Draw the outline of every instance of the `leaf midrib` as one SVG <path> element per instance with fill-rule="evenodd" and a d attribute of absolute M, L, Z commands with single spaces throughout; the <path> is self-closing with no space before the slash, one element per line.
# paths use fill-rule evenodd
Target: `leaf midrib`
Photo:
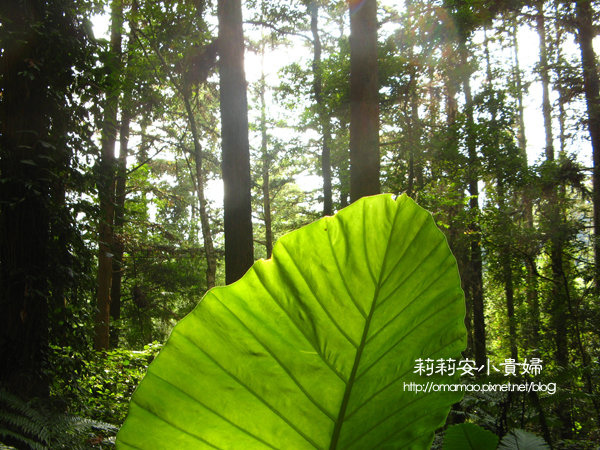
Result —
<path fill-rule="evenodd" d="M 365 346 L 372 318 L 376 308 L 378 295 L 380 290 L 385 264 L 388 256 L 392 234 L 401 208 L 398 204 L 398 200 L 393 200 L 395 204 L 395 211 L 389 234 L 377 284 L 375 290 L 369 313 L 365 321 L 365 324 L 359 345 L 358 345 L 353 367 L 345 389 L 339 414 L 334 428 L 330 445 L 330 450 L 336 450 L 341 431 L 344 422 L 346 411 L 356 375 Z"/>

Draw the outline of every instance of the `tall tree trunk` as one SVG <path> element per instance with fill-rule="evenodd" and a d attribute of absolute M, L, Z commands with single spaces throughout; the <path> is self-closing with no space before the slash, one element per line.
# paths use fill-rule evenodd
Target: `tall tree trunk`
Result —
<path fill-rule="evenodd" d="M 594 30 L 592 19 L 594 13 L 589 0 L 578 0 L 576 6 L 578 37 L 581 53 L 582 66 L 584 77 L 584 89 L 586 98 L 588 117 L 588 128 L 591 140 L 593 165 L 592 178 L 592 196 L 594 220 L 594 232 L 593 239 L 595 263 L 594 281 L 597 295 L 600 295 L 600 242 L 598 232 L 600 225 L 600 97 L 600 85 L 595 53 L 593 48 Z M 575 326 L 578 346 L 582 361 L 584 367 L 590 367 L 591 360 L 583 344 L 579 323 L 579 312 L 570 310 Z M 596 421 L 600 424 L 600 401 L 595 393 L 595 388 L 590 371 L 585 371 L 586 388 L 596 411 Z M 561 32 L 557 25 L 557 35 Z M 561 141 L 565 138 L 561 134 Z M 568 308 L 572 308 L 571 301 Z"/>
<path fill-rule="evenodd" d="M 546 216 L 548 221 L 550 256 L 552 275 L 552 289 L 550 302 L 551 312 L 551 321 L 554 332 L 556 364 L 566 369 L 569 364 L 567 330 L 568 304 L 567 300 L 568 292 L 563 265 L 563 244 L 561 212 L 557 188 L 552 181 L 547 180 L 546 198 L 547 204 Z M 544 10 L 544 1 L 539 1 L 537 5 L 536 26 L 540 42 L 540 76 L 542 83 L 542 105 L 545 133 L 545 152 L 546 160 L 550 165 L 555 161 L 553 139 L 550 97 L 550 82 L 548 62 Z M 561 431 L 562 438 L 569 438 L 572 434 L 572 421 L 568 404 L 564 400 L 557 406 L 557 413 L 563 425 Z"/>
<path fill-rule="evenodd" d="M 416 195 L 421 186 L 423 177 L 422 172 L 421 133 L 422 126 L 420 121 L 418 112 L 419 104 L 419 99 L 417 89 L 417 77 L 416 72 L 411 73 L 410 90 L 410 107 L 409 152 L 409 170 L 408 177 L 407 194 L 412 197 Z"/>
<path fill-rule="evenodd" d="M 320 130 L 322 134 L 321 139 L 322 148 L 321 155 L 321 169 L 323 180 L 323 215 L 331 215 L 333 212 L 332 189 L 332 177 L 330 147 L 331 139 L 330 120 L 326 112 L 326 107 L 322 95 L 323 86 L 321 60 L 322 47 L 319 34 L 318 25 L 318 18 L 319 6 L 317 1 L 311 0 L 308 6 L 311 19 L 311 31 L 313 38 L 313 61 L 312 65 L 313 75 L 313 92 L 317 108 L 317 116 Z"/>
<path fill-rule="evenodd" d="M 525 286 L 528 309 L 530 320 L 526 323 L 527 331 L 528 347 L 536 350 L 539 346 L 540 314 L 537 275 L 537 270 L 535 266 L 535 261 L 538 254 L 528 254 L 525 263 L 526 275 Z M 519 49 L 517 19 L 516 13 L 512 20 L 511 34 L 514 52 L 513 56 L 514 64 L 514 80 L 515 84 L 518 114 L 517 133 L 518 142 L 524 172 L 528 167 L 527 144 L 524 116 L 523 85 L 519 57 Z M 522 192 L 525 228 L 531 232 L 534 230 L 533 211 L 533 206 L 531 196 L 526 187 Z"/>
<path fill-rule="evenodd" d="M 434 138 L 437 134 L 437 130 L 434 124 L 441 123 L 440 115 L 441 97 L 435 86 L 436 86 L 436 67 L 431 63 L 428 67 L 428 80 L 427 89 L 429 100 L 429 104 L 427 108 L 427 132 L 425 138 L 426 142 L 432 142 Z M 420 193 L 423 190 L 425 181 L 424 180 L 424 166 L 428 166 L 432 178 L 437 177 L 437 171 L 427 163 L 429 157 L 430 162 L 433 158 L 427 154 L 426 150 L 422 152 L 421 169 L 417 174 L 417 188 Z"/>
<path fill-rule="evenodd" d="M 350 191 L 350 180 L 351 176 L 350 169 L 350 158 L 349 149 L 343 144 L 340 149 L 343 154 L 338 167 L 340 186 L 340 208 L 343 208 L 349 205 Z M 340 130 L 348 130 L 348 120 L 347 115 L 342 115 L 340 118 Z"/>
<path fill-rule="evenodd" d="M 199 211 L 204 247 L 204 251 L 207 265 L 206 274 L 207 289 L 214 287 L 216 283 L 216 256 L 210 226 L 210 221 L 208 213 L 208 207 L 204 192 L 205 184 L 205 178 L 203 168 L 203 159 L 199 133 L 197 128 L 196 119 L 191 105 L 189 87 L 183 87 L 181 91 L 192 136 L 194 148 L 193 156 L 195 169 L 196 187 L 195 185 L 199 206 Z"/>
<path fill-rule="evenodd" d="M 517 33 L 518 28 L 516 13 L 512 20 L 511 33 L 513 46 L 514 78 L 517 102 L 517 118 L 518 122 L 517 133 L 518 144 L 521 151 L 522 159 L 523 157 L 527 165 L 527 146 L 525 128 L 523 95 L 524 89 L 519 58 L 519 45 Z"/>
<path fill-rule="evenodd" d="M 119 146 L 119 153 L 117 164 L 115 190 L 114 223 L 113 246 L 113 271 L 111 283 L 110 320 L 114 323 L 119 321 L 121 316 L 121 293 L 123 270 L 123 265 L 124 243 L 122 234 L 125 221 L 125 207 L 127 166 L 128 144 L 130 131 L 131 109 L 125 103 L 131 99 L 125 99 L 124 105 L 122 109 L 119 137 L 120 141 Z M 109 336 L 110 348 L 118 348 L 120 330 L 118 326 L 111 326 Z"/>
<path fill-rule="evenodd" d="M 222 152 L 222 172 L 224 184 L 224 218 L 226 283 L 231 283 L 240 278 L 249 269 L 253 262 L 253 241 L 251 215 L 251 188 L 246 84 L 244 69 L 244 45 L 242 25 L 241 0 L 218 0 L 219 46 L 220 96 Z"/>
<path fill-rule="evenodd" d="M 270 179 L 269 173 L 272 162 L 268 147 L 268 139 L 266 115 L 266 104 L 265 97 L 266 81 L 264 71 L 264 57 L 265 49 L 264 42 L 261 46 L 261 68 L 260 91 L 260 102 L 261 112 L 260 119 L 261 141 L 262 177 L 263 213 L 264 224 L 265 228 L 265 237 L 266 257 L 270 258 L 272 253 L 273 243 L 272 231 Z"/>
<path fill-rule="evenodd" d="M 48 185 L 49 157 L 53 157 L 51 148 L 42 145 L 42 141 L 51 143 L 49 117 L 43 113 L 48 109 L 52 110 L 59 93 L 50 97 L 47 84 L 48 68 L 42 64 L 41 70 L 30 77 L 22 75 L 32 72 L 28 61 L 40 61 L 39 57 L 46 56 L 46 44 L 36 30 L 47 12 L 42 2 L 38 1 L 4 2 L 0 8 L 4 37 L 12 32 L 12 39 L 3 40 L 0 55 L 0 90 L 2 97 L 0 104 L 0 172 L 2 179 L 0 186 L 0 362 L 0 386 L 24 396 L 47 396 L 49 383 L 42 371 L 48 348 L 48 304 L 49 286 L 48 282 L 50 207 L 48 195 L 52 193 Z"/>
<path fill-rule="evenodd" d="M 122 279 L 124 270 L 123 261 L 124 249 L 123 230 L 125 219 L 125 207 L 127 176 L 127 165 L 128 149 L 132 111 L 132 94 L 131 85 L 133 81 L 134 74 L 132 69 L 134 32 L 137 25 L 135 18 L 137 11 L 137 3 L 133 2 L 129 37 L 127 51 L 127 61 L 124 69 L 125 75 L 124 85 L 128 88 L 123 90 L 123 96 L 120 128 L 119 133 L 119 154 L 116 166 L 115 194 L 114 201 L 113 260 L 113 269 L 110 296 L 110 321 L 118 324 L 121 316 Z M 110 328 L 109 333 L 110 348 L 118 348 L 120 329 L 118 325 Z"/>
<path fill-rule="evenodd" d="M 341 154 L 338 165 L 338 175 L 340 186 L 340 193 L 339 200 L 340 208 L 344 208 L 349 205 L 350 191 L 350 157 L 349 146 L 345 143 L 349 128 L 348 124 L 350 115 L 350 106 L 346 104 L 340 106 L 338 110 L 338 117 L 340 122 L 338 131 L 336 134 L 337 145 L 335 146 Z M 338 28 L 339 32 L 338 43 L 338 50 L 340 53 L 344 51 L 344 36 L 346 36 L 345 18 L 345 14 L 340 14 L 338 18 Z"/>
<path fill-rule="evenodd" d="M 511 247 L 512 237 L 510 233 L 511 224 L 508 216 L 505 181 L 502 168 L 500 166 L 496 174 L 498 206 L 500 217 L 500 226 L 503 233 L 509 233 L 501 236 L 502 241 L 499 250 L 499 256 L 505 295 L 507 317 L 509 326 L 509 342 L 511 358 L 518 361 L 517 332 L 514 302 L 514 285 L 512 267 L 512 254 Z M 490 57 L 489 40 L 486 27 L 484 29 L 484 49 L 486 64 L 486 81 L 491 94 L 494 92 L 493 87 L 493 78 L 491 61 Z M 496 103 L 492 101 L 490 110 L 492 127 L 498 127 L 497 122 L 497 110 Z M 500 149 L 501 143 L 499 142 L 500 130 L 496 129 L 493 133 L 492 151 Z M 509 394 L 507 402 L 507 409 L 511 398 Z"/>
<path fill-rule="evenodd" d="M 542 83 L 542 108 L 545 132 L 545 156 L 547 161 L 554 161 L 553 133 L 552 132 L 552 119 L 551 115 L 552 109 L 550 99 L 550 81 L 548 65 L 548 61 L 544 13 L 543 4 L 543 1 L 538 2 L 538 12 L 536 16 L 536 26 L 540 42 L 540 76 Z"/>
<path fill-rule="evenodd" d="M 470 84 L 470 75 L 466 71 L 462 81 L 465 98 L 465 112 L 467 125 L 467 153 L 468 157 L 467 180 L 468 190 L 470 195 L 469 204 L 469 209 L 471 217 L 468 227 L 470 239 L 470 257 L 467 281 L 467 292 L 472 303 L 473 319 L 474 356 L 478 367 L 487 363 L 483 286 L 483 275 L 481 241 L 481 233 L 479 225 L 479 203 L 478 171 L 479 163 L 474 132 L 473 102 Z M 468 50 L 465 38 L 459 42 L 462 67 L 467 67 L 468 61 Z"/>
<path fill-rule="evenodd" d="M 500 261 L 503 281 L 505 294 L 507 317 L 509 326 L 509 341 L 511 357 L 516 361 L 518 360 L 518 345 L 517 326 L 515 314 L 514 297 L 514 285 L 512 267 L 512 253 L 511 248 L 512 236 L 509 234 L 502 237 L 503 241 L 500 247 Z M 501 216 L 501 226 L 504 231 L 509 231 L 511 226 L 506 205 L 506 196 L 504 184 L 504 180 L 499 178 L 497 182 L 498 198 L 498 205 Z"/>
<path fill-rule="evenodd" d="M 594 14 L 590 0 L 578 0 L 576 4 L 578 37 L 580 47 L 584 81 L 584 87 L 587 106 L 588 120 L 588 127 L 592 145 L 593 157 L 593 170 L 592 174 L 593 192 L 592 196 L 593 200 L 594 233 L 595 277 L 596 294 L 600 296 L 600 91 L 600 85 L 596 57 L 592 43 L 595 36 L 592 19 Z"/>
<path fill-rule="evenodd" d="M 100 212 L 98 227 L 98 264 L 97 287 L 97 310 L 95 322 L 95 330 L 94 345 L 97 350 L 104 350 L 109 348 L 109 341 L 110 291 L 113 267 L 113 233 L 114 211 L 115 175 L 115 146 L 117 131 L 117 116 L 120 87 L 121 63 L 121 44 L 123 20 L 123 0 L 113 0 L 111 4 L 111 32 L 110 51 L 107 58 L 107 67 L 109 75 L 107 86 L 101 142 L 101 152 L 98 170 L 98 192 Z"/>
<path fill-rule="evenodd" d="M 365 0 L 350 7 L 350 102 L 351 112 L 350 135 L 350 159 L 351 163 L 350 190 L 351 201 L 355 201 L 361 197 L 380 193 L 379 120 L 377 54 L 377 0 Z"/>
<path fill-rule="evenodd" d="M 556 354 L 557 363 L 565 368 L 568 364 L 568 346 L 567 339 L 565 290 L 568 288 L 563 281 L 563 264 L 562 260 L 563 246 L 561 231 L 561 215 L 556 186 L 552 185 L 548 189 L 548 211 L 549 229 L 551 233 L 550 242 L 551 261 L 553 276 L 552 308 L 553 312 L 553 323 L 555 332 Z M 538 2 L 537 29 L 540 41 L 540 72 L 543 93 L 542 104 L 546 142 L 545 153 L 547 161 L 551 163 L 555 160 L 552 131 L 549 76 L 544 12 L 543 7 L 543 2 Z"/>
<path fill-rule="evenodd" d="M 448 231 L 448 237 L 449 245 L 453 253 L 456 257 L 461 277 L 461 286 L 467 297 L 466 306 L 465 324 L 467 331 L 467 352 L 474 352 L 473 322 L 473 306 L 470 299 L 467 280 L 468 268 L 468 249 L 464 237 L 467 233 L 463 223 L 452 223 L 452 218 L 458 214 L 455 208 L 463 209 L 464 195 L 464 187 L 459 190 L 459 197 L 449 209 L 446 213 L 448 221 L 451 225 Z M 445 82 L 445 90 L 446 124 L 448 136 L 446 143 L 447 146 L 453 148 L 454 157 L 458 155 L 457 143 L 459 138 L 456 128 L 456 123 L 458 112 L 458 104 L 456 98 L 458 87 L 454 76 L 447 76 Z"/>

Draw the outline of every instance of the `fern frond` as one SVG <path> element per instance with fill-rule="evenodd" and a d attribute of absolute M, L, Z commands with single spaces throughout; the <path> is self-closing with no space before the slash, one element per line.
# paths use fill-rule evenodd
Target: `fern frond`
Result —
<path fill-rule="evenodd" d="M 47 450 L 47 447 L 33 440 L 26 437 L 19 433 L 12 432 L 11 430 L 0 428 L 0 438 L 4 438 L 8 437 L 20 442 L 26 445 L 30 448 L 36 450 Z"/>
<path fill-rule="evenodd" d="M 66 448 L 73 449 L 86 447 L 85 442 L 89 437 L 101 433 L 109 438 L 116 435 L 118 427 L 112 424 L 82 417 L 60 413 L 42 403 L 27 402 L 10 393 L 0 389 L 0 438 L 10 439 L 23 444 L 33 449 L 60 448 Z"/>

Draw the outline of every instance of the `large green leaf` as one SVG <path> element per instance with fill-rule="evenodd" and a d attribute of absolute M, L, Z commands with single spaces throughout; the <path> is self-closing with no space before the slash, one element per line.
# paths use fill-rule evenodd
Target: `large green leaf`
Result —
<path fill-rule="evenodd" d="M 543 438 L 520 429 L 513 429 L 503 437 L 497 450 L 548 450 L 550 448 Z"/>
<path fill-rule="evenodd" d="M 494 450 L 497 448 L 499 439 L 497 435 L 479 426 L 472 423 L 463 423 L 449 427 L 445 433 L 443 450 Z"/>
<path fill-rule="evenodd" d="M 426 448 L 431 442 L 434 430 L 443 424 L 451 404 L 459 400 L 462 394 L 453 392 L 414 393 L 404 389 L 408 382 L 454 382 L 453 377 L 420 377 L 412 372 L 417 358 L 460 358 L 460 351 L 465 348 L 464 303 L 457 267 L 443 234 L 436 227 L 430 214 L 404 195 L 394 201 L 389 194 L 362 199 L 332 217 L 325 218 L 281 238 L 274 249 L 272 259 L 257 261 L 239 282 L 210 290 L 196 308 L 174 328 L 171 336 L 132 398 L 129 415 L 116 440 L 120 448 L 224 448 L 241 449 L 264 448 L 301 449 Z"/>

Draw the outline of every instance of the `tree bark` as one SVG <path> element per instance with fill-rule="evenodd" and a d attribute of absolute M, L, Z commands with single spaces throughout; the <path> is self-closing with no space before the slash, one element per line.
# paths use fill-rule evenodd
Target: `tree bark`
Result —
<path fill-rule="evenodd" d="M 247 99 L 244 65 L 244 45 L 242 25 L 241 0 L 218 0 L 219 37 L 220 105 L 222 134 L 222 172 L 224 184 L 224 218 L 226 283 L 231 283 L 242 277 L 253 263 L 253 243 L 251 213 L 251 187 L 248 132 Z"/>
<path fill-rule="evenodd" d="M 183 99 L 193 140 L 194 150 L 193 155 L 195 170 L 196 186 L 195 186 L 198 199 L 200 220 L 204 246 L 204 251 L 207 264 L 206 275 L 207 289 L 214 287 L 216 283 L 216 256 L 210 226 L 210 221 L 208 213 L 208 207 L 204 192 L 205 182 L 203 167 L 203 159 L 199 133 L 197 128 L 196 119 L 190 101 L 188 87 L 183 87 L 182 92 Z"/>
<path fill-rule="evenodd" d="M 525 262 L 526 276 L 525 285 L 527 302 L 530 320 L 526 323 L 528 346 L 532 349 L 539 349 L 540 313 L 537 277 L 536 272 L 535 261 L 538 254 L 528 254 Z M 519 57 L 519 44 L 517 34 L 517 20 L 515 15 L 512 20 L 511 34 L 514 52 L 513 56 L 514 64 L 514 77 L 517 103 L 518 117 L 517 137 L 524 171 L 528 169 L 527 143 L 524 117 L 523 86 Z M 526 230 L 530 231 L 534 231 L 533 210 L 531 195 L 526 187 L 522 192 L 524 225 Z"/>
<path fill-rule="evenodd" d="M 526 165 L 527 163 L 527 146 L 525 130 L 523 93 L 524 89 L 523 84 L 519 58 L 518 54 L 519 50 L 519 44 L 517 34 L 517 20 L 515 16 L 512 20 L 513 22 L 511 28 L 511 34 L 513 45 L 514 75 L 517 103 L 518 118 L 517 137 L 519 148 Z"/>
<path fill-rule="evenodd" d="M 121 315 L 121 293 L 123 270 L 124 243 L 122 234 L 125 221 L 125 206 L 126 190 L 128 143 L 129 139 L 130 129 L 131 112 L 129 106 L 123 106 L 122 111 L 121 124 L 119 134 L 119 154 L 117 162 L 115 191 L 113 250 L 112 275 L 110 297 L 110 319 L 112 323 L 119 322 Z M 118 326 L 111 326 L 109 333 L 110 348 L 118 348 L 120 331 Z"/>
<path fill-rule="evenodd" d="M 266 108 L 265 93 L 266 83 L 264 71 L 264 54 L 265 50 L 263 42 L 261 49 L 261 68 L 260 91 L 260 98 L 261 114 L 260 118 L 261 140 L 262 174 L 263 215 L 265 230 L 265 237 L 266 257 L 270 258 L 272 253 L 273 243 L 272 231 L 270 179 L 271 157 L 269 153 L 266 114 Z"/>
<path fill-rule="evenodd" d="M 472 303 L 473 321 L 474 356 L 478 366 L 485 365 L 487 361 L 483 287 L 483 275 L 481 241 L 481 232 L 479 224 L 479 200 L 478 173 L 479 161 L 473 127 L 474 123 L 473 112 L 473 102 L 470 84 L 470 74 L 466 71 L 462 81 L 465 100 L 465 112 L 467 125 L 467 154 L 468 158 L 467 181 L 469 196 L 469 209 L 471 217 L 468 227 L 470 239 L 470 257 L 467 281 L 467 292 Z M 468 51 L 465 38 L 459 44 L 462 67 L 467 67 L 468 61 Z"/>
<path fill-rule="evenodd" d="M 321 157 L 321 167 L 323 182 L 323 216 L 333 214 L 332 188 L 332 176 L 330 151 L 331 135 L 330 119 L 327 114 L 322 94 L 323 86 L 321 60 L 322 47 L 319 35 L 318 24 L 318 16 L 319 6 L 316 1 L 310 1 L 308 7 L 311 18 L 311 30 L 313 38 L 313 61 L 312 65 L 313 75 L 313 92 L 317 108 L 317 120 L 322 134 L 321 139 L 322 148 Z"/>
<path fill-rule="evenodd" d="M 47 179 L 47 161 L 39 156 L 51 156 L 50 149 L 40 144 L 42 140 L 50 143 L 48 118 L 44 114 L 50 100 L 47 90 L 45 75 L 46 68 L 30 77 L 21 75 L 31 70 L 26 61 L 35 61 L 45 49 L 40 37 L 32 29 L 44 16 L 44 7 L 38 1 L 27 1 L 22 4 L 18 2 L 6 2 L 0 9 L 5 35 L 9 30 L 15 36 L 13 41 L 5 41 L 0 56 L 0 77 L 2 97 L 0 104 L 0 172 L 2 179 L 0 186 L 0 362 L 0 386 L 24 396 L 46 396 L 48 392 L 47 381 L 41 372 L 48 345 L 48 308 L 47 297 L 49 288 L 47 279 L 49 234 L 48 187 L 42 180 Z"/>
<path fill-rule="evenodd" d="M 562 260 L 563 246 L 561 234 L 561 213 L 558 201 L 558 194 L 556 186 L 552 185 L 548 190 L 547 197 L 547 215 L 549 223 L 550 237 L 550 252 L 553 277 L 552 310 L 552 318 L 555 332 L 556 354 L 557 363 L 565 368 L 568 364 L 568 351 L 566 318 L 567 316 L 565 295 L 568 288 L 563 281 L 563 264 Z M 550 102 L 549 89 L 549 72 L 547 56 L 545 21 L 542 1 L 538 3 L 538 12 L 536 17 L 537 29 L 540 41 L 540 74 L 543 92 L 542 105 L 546 141 L 545 154 L 547 162 L 552 163 L 555 159 L 551 115 L 552 108 Z"/>
<path fill-rule="evenodd" d="M 418 113 L 419 101 L 417 90 L 417 75 L 414 67 L 410 80 L 410 119 L 409 140 L 409 164 L 407 190 L 409 196 L 414 197 L 421 186 L 419 182 L 423 178 L 422 174 L 421 135 L 421 125 Z M 415 188 L 415 182 L 417 187 Z"/>
<path fill-rule="evenodd" d="M 46 366 L 50 328 L 55 334 L 61 327 L 49 320 L 65 315 L 65 302 L 77 278 L 69 276 L 74 264 L 70 252 L 74 231 L 71 227 L 72 219 L 65 194 L 71 182 L 70 162 L 73 156 L 71 136 L 83 137 L 72 126 L 80 119 L 70 101 L 70 95 L 77 96 L 73 68 L 85 65 L 86 41 L 73 10 L 66 2 L 45 2 L 37 0 L 10 1 L 0 3 L 1 30 L 0 38 L 0 238 L 0 386 L 24 398 L 48 396 L 49 392 L 49 373 Z M 53 334 L 56 343 L 63 336 Z"/>
<path fill-rule="evenodd" d="M 350 190 L 351 201 L 355 201 L 361 197 L 380 193 L 379 120 L 377 54 L 377 0 L 365 0 L 350 8 L 350 102 L 351 112 L 350 135 L 350 159 L 351 163 Z"/>
<path fill-rule="evenodd" d="M 134 74 L 132 68 L 134 31 L 137 25 L 135 18 L 137 11 L 137 3 L 133 3 L 132 9 L 129 38 L 127 52 L 127 61 L 124 69 L 125 75 L 124 85 L 128 87 L 123 89 L 123 101 L 119 134 L 119 154 L 116 164 L 116 171 L 114 205 L 113 255 L 113 269 L 110 294 L 110 321 L 118 326 L 111 326 L 109 332 L 109 343 L 111 348 L 117 348 L 119 344 L 120 329 L 118 323 L 121 317 L 122 280 L 124 269 L 123 261 L 124 249 L 123 229 L 125 222 L 125 208 L 127 177 L 127 166 L 128 148 L 130 133 L 130 124 L 132 117 L 133 102 L 131 85 L 133 81 Z"/>
<path fill-rule="evenodd" d="M 552 287 L 550 303 L 551 313 L 551 322 L 554 333 L 556 363 L 563 368 L 567 368 L 569 364 L 567 329 L 568 305 L 567 301 L 568 291 L 568 286 L 565 282 L 563 263 L 563 246 L 561 210 L 559 202 L 557 186 L 550 180 L 546 180 L 548 187 L 545 195 L 547 204 L 545 213 L 548 220 L 550 260 L 552 275 Z M 549 69 L 548 65 L 544 9 L 544 1 L 539 1 L 537 5 L 536 26 L 540 42 L 540 76 L 542 83 L 542 108 L 546 141 L 545 154 L 547 163 L 551 164 L 555 161 L 553 139 L 550 97 L 549 95 L 550 87 Z M 572 422 L 569 405 L 562 400 L 557 407 L 557 413 L 562 423 L 561 434 L 563 438 L 569 438 L 572 434 Z"/>
<path fill-rule="evenodd" d="M 545 133 L 545 155 L 547 161 L 554 161 L 554 153 L 552 127 L 552 119 L 551 114 L 552 110 L 549 91 L 550 80 L 548 66 L 547 46 L 546 42 L 545 21 L 542 1 L 538 3 L 538 12 L 536 16 L 536 26 L 540 42 L 540 76 L 542 83 L 542 108 L 545 130 L 550 131 Z"/>
<path fill-rule="evenodd" d="M 456 223 L 448 229 L 448 239 L 449 245 L 457 260 L 459 271 L 461 275 L 461 286 L 466 296 L 466 304 L 465 325 L 467 332 L 467 352 L 474 352 L 473 321 L 473 307 L 469 292 L 467 280 L 468 276 L 468 249 L 465 240 L 466 231 L 464 223 Z M 456 98 L 457 92 L 457 86 L 454 77 L 447 76 L 445 82 L 445 90 L 446 124 L 448 136 L 446 140 L 446 145 L 453 148 L 454 157 L 458 155 L 457 143 L 459 138 L 456 128 L 456 123 L 458 111 L 458 106 Z M 462 187 L 459 191 L 459 200 L 445 212 L 448 219 L 448 223 L 452 223 L 452 218 L 457 215 L 456 209 L 463 207 L 465 189 Z"/>
<path fill-rule="evenodd" d="M 595 281 L 596 293 L 600 296 L 600 94 L 599 90 L 600 86 L 595 52 L 592 44 L 594 36 L 594 27 L 592 21 L 594 11 L 593 11 L 590 0 L 578 0 L 576 3 L 578 38 L 581 54 L 584 82 L 584 87 L 587 106 L 588 120 L 588 127 L 591 140 L 593 155 L 593 170 L 592 174 L 593 190 L 592 194 L 593 202 L 594 232 L 593 241 L 595 260 Z"/>
<path fill-rule="evenodd" d="M 123 19 L 123 5 L 122 0 L 113 0 L 111 4 L 111 32 L 110 51 L 107 58 L 107 68 L 109 72 L 109 77 L 105 103 L 101 142 L 101 152 L 98 170 L 98 191 L 100 215 L 98 226 L 98 264 L 97 287 L 97 309 L 95 321 L 95 328 L 94 345 L 97 350 L 104 350 L 109 348 L 110 293 L 113 267 L 113 234 L 114 212 L 115 174 L 115 146 L 117 131 L 117 116 L 120 87 L 121 63 L 121 43 Z"/>
<path fill-rule="evenodd" d="M 514 287 L 512 267 L 512 259 L 513 257 L 511 247 L 512 237 L 510 233 L 511 226 L 506 204 L 507 200 L 505 181 L 503 172 L 500 167 L 496 174 L 497 196 L 500 224 L 502 233 L 509 233 L 500 236 L 502 240 L 499 250 L 499 256 L 505 295 L 507 318 L 509 326 L 509 342 L 511 358 L 518 361 L 517 332 L 514 303 Z M 484 49 L 486 64 L 486 80 L 490 92 L 493 92 L 493 80 L 492 67 L 490 58 L 489 41 L 486 28 L 484 26 Z M 495 103 L 492 101 L 490 110 L 492 127 L 498 127 L 497 120 L 498 111 Z M 491 145 L 494 150 L 500 149 L 501 143 L 499 142 L 500 130 L 496 129 L 493 133 L 494 139 Z M 507 396 L 507 408 L 509 407 L 511 396 Z"/>

